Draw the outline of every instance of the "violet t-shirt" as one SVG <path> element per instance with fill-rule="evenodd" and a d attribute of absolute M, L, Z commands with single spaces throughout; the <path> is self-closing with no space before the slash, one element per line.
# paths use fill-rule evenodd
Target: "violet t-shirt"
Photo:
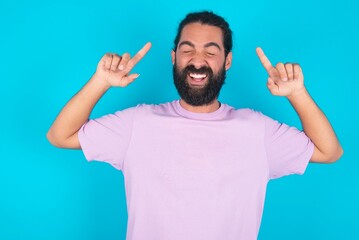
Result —
<path fill-rule="evenodd" d="M 273 120 L 259 112 L 248 109 L 235 109 L 223 103 L 217 111 L 210 113 L 194 113 L 183 109 L 178 101 L 158 105 L 141 105 L 88 121 L 79 132 L 79 138 L 83 152 L 88 160 L 97 160 L 107 162 L 124 173 L 128 215 L 127 240 L 181 240 L 186 239 L 197 240 L 248 240 L 257 239 L 261 221 L 267 183 L 271 179 L 291 174 L 303 174 L 315 148 L 311 141 L 303 132 Z"/>

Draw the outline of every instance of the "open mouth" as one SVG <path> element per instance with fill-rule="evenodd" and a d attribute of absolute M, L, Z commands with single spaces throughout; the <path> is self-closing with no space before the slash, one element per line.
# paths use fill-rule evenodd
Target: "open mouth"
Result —
<path fill-rule="evenodd" d="M 206 81 L 204 80 L 206 80 L 208 75 L 206 74 L 193 73 L 189 73 L 188 76 L 190 84 L 195 85 L 199 85 L 199 86 L 204 84 Z"/>

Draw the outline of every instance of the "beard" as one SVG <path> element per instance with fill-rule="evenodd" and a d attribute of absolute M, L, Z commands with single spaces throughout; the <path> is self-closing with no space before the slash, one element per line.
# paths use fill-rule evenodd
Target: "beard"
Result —
<path fill-rule="evenodd" d="M 179 94 L 182 99 L 187 103 L 193 106 L 199 106 L 208 105 L 218 98 L 220 91 L 222 87 L 225 82 L 226 74 L 225 66 L 223 65 L 221 69 L 215 75 L 210 67 L 204 66 L 198 69 L 191 65 L 187 66 L 183 69 L 178 69 L 176 62 L 173 67 L 173 73 L 174 83 Z M 207 74 L 207 82 L 204 86 L 200 87 L 195 87 L 191 86 L 187 80 L 189 73 L 202 74 Z"/>

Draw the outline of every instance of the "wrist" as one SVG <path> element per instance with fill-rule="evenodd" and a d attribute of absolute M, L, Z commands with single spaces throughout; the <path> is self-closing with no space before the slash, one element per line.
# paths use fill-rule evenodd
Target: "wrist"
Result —
<path fill-rule="evenodd" d="M 106 81 L 105 77 L 100 75 L 96 72 L 95 73 L 92 77 L 90 81 L 92 81 L 97 87 L 98 88 L 104 91 L 107 91 L 110 87 L 111 89 L 111 85 Z"/>
<path fill-rule="evenodd" d="M 299 100 L 304 99 L 309 96 L 309 94 L 306 88 L 303 85 L 303 87 L 295 91 L 289 95 L 288 94 L 287 98 L 290 102 Z"/>

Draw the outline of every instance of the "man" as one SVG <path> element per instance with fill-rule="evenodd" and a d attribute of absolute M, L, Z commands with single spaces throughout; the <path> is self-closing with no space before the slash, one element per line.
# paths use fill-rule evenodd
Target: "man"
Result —
<path fill-rule="evenodd" d="M 267 182 L 272 179 L 294 173 L 303 174 L 309 161 L 327 163 L 336 161 L 342 154 L 342 149 L 328 120 L 311 98 L 304 85 L 302 71 L 299 65 L 290 63 L 273 66 L 260 48 L 255 51 L 269 75 L 267 86 L 272 94 L 287 97 L 300 117 L 305 132 L 277 122 L 259 112 L 247 109 L 236 110 L 218 101 L 218 96 L 225 79 L 226 72 L 232 65 L 232 34 L 228 24 L 222 17 L 206 11 L 190 14 L 180 23 L 172 55 L 174 82 L 181 100 L 159 105 L 141 105 L 88 121 L 89 116 L 96 103 L 111 86 L 125 87 L 137 78 L 139 74 L 130 74 L 131 70 L 151 48 L 149 42 L 132 58 L 126 53 L 121 56 L 107 53 L 99 62 L 96 72 L 89 81 L 64 107 L 48 132 L 48 138 L 55 146 L 67 148 L 81 148 L 87 159 L 107 162 L 124 173 L 128 215 L 127 239 L 246 239 L 256 239 L 261 220 Z"/>

